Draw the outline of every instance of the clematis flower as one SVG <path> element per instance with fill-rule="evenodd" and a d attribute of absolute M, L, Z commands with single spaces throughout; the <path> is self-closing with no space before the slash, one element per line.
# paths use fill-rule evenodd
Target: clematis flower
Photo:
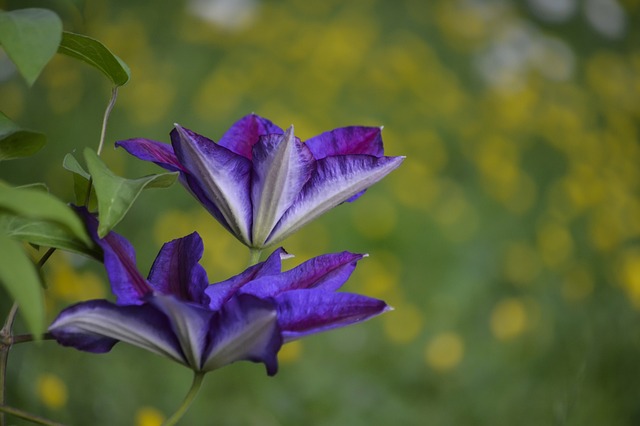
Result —
<path fill-rule="evenodd" d="M 180 172 L 182 183 L 226 229 L 247 246 L 259 249 L 276 244 L 300 228 L 341 203 L 355 200 L 368 188 L 400 165 L 404 157 L 384 157 L 381 128 L 356 126 L 340 128 L 315 136 L 304 143 L 294 136 L 293 126 L 284 131 L 265 118 L 252 114 L 237 121 L 222 137 L 218 143 L 176 124 L 171 133 L 171 145 L 151 140 L 138 138 L 117 142 L 115 146 L 120 146 L 139 159 L 153 162 L 168 170 Z"/>
<path fill-rule="evenodd" d="M 146 280 L 136 268 L 135 253 L 130 242 L 112 231 L 103 239 L 98 239 L 96 218 L 81 210 L 90 234 L 104 252 L 104 263 L 117 303 L 104 300 L 93 300 L 79 303 L 62 311 L 50 326 L 49 331 L 60 344 L 95 353 L 107 352 L 120 341 L 140 347 L 178 362 L 202 374 L 240 360 L 264 363 L 269 376 L 277 373 L 277 353 L 283 343 L 304 336 L 366 320 L 389 309 L 383 301 L 355 294 L 336 292 L 348 278 L 363 255 L 346 252 L 319 256 L 285 272 L 281 272 L 281 258 L 286 254 L 282 248 L 274 251 L 268 259 L 221 283 L 209 285 L 206 272 L 198 263 L 203 253 L 202 241 L 197 232 L 164 244 L 153 264 Z"/>

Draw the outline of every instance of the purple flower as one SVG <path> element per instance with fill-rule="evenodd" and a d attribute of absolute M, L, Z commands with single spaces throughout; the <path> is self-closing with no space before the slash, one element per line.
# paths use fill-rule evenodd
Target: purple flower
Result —
<path fill-rule="evenodd" d="M 261 248 L 276 244 L 309 222 L 343 202 L 355 200 L 370 186 L 399 166 L 405 157 L 384 157 L 380 128 L 358 126 L 339 128 L 316 136 L 303 143 L 293 135 L 293 126 L 285 131 L 262 117 L 252 114 L 242 118 L 227 131 L 218 143 L 176 124 L 171 133 L 171 146 L 147 139 L 132 139 L 116 143 L 140 159 L 153 162 L 169 170 L 180 172 L 182 182 L 190 191 L 221 224 L 248 247 Z"/>
<path fill-rule="evenodd" d="M 95 353 L 107 352 L 120 340 L 164 356 L 187 366 L 197 372 L 207 372 L 239 360 L 247 360 L 264 363 L 269 375 L 277 373 L 277 353 L 283 343 L 300 337 L 366 320 L 389 309 L 383 301 L 354 294 L 336 292 L 348 278 L 363 255 L 344 252 L 316 257 L 287 272 L 281 272 L 281 258 L 285 253 L 283 249 L 275 250 L 268 259 L 221 283 L 209 285 L 205 270 L 198 264 L 203 252 L 203 244 L 197 232 L 164 244 L 154 262 L 147 280 L 137 270 L 134 250 L 128 241 L 112 231 L 103 240 L 97 237 L 97 220 L 82 210 L 90 235 L 103 250 L 105 266 L 117 303 L 101 300 L 81 302 L 62 311 L 48 329 L 60 344 Z"/>

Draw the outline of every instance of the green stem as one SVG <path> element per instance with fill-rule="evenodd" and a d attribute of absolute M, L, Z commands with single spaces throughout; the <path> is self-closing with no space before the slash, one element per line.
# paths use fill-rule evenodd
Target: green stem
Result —
<path fill-rule="evenodd" d="M 65 426 L 61 423 L 55 422 L 45 418 L 23 411 L 15 408 L 0 404 L 0 412 L 10 414 L 17 417 L 27 420 L 33 423 L 42 425 L 51 426 Z"/>
<path fill-rule="evenodd" d="M 65 426 L 61 423 L 55 422 L 52 420 L 46 419 L 43 417 L 37 416 L 33 414 L 5 405 L 0 405 L 0 413 L 6 413 L 29 421 L 38 425 L 57 426 Z"/>
<path fill-rule="evenodd" d="M 14 335 L 12 338 L 11 344 L 14 345 L 16 344 L 30 342 L 35 340 L 33 335 L 31 334 L 23 334 L 19 335 Z M 53 340 L 55 339 L 51 333 L 45 333 L 41 336 L 40 340 Z"/>
<path fill-rule="evenodd" d="M 252 266 L 256 264 L 260 261 L 260 257 L 262 252 L 262 249 L 256 248 L 250 248 L 250 255 L 248 267 Z"/>
<path fill-rule="evenodd" d="M 189 390 L 182 403 L 176 412 L 168 419 L 163 423 L 163 426 L 171 426 L 176 425 L 189 408 L 196 396 L 200 388 L 203 381 L 204 376 L 205 372 L 194 372 L 193 382 Z"/>
<path fill-rule="evenodd" d="M 0 406 L 5 404 L 5 394 L 6 372 L 9 352 L 12 341 L 12 335 L 11 337 L 13 323 L 17 314 L 18 304 L 14 302 L 5 321 L 4 325 L 0 331 Z M 0 426 L 5 426 L 4 412 L 0 411 Z"/>
<path fill-rule="evenodd" d="M 97 155 L 100 156 L 103 147 L 106 134 L 106 130 L 109 117 L 117 99 L 118 86 L 114 86 L 112 90 L 112 95 L 109 102 L 104 114 L 99 145 L 97 151 Z"/>

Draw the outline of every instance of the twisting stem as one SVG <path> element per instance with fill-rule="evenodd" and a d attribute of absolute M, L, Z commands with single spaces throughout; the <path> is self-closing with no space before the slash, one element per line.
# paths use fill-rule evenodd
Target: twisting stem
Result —
<path fill-rule="evenodd" d="M 103 148 L 106 131 L 107 124 L 112 110 L 116 102 L 118 89 L 118 86 L 114 86 L 112 90 L 112 95 L 104 114 L 101 133 L 99 145 L 97 150 L 97 154 L 99 157 Z"/>
<path fill-rule="evenodd" d="M 55 422 L 45 418 L 23 411 L 15 408 L 0 404 L 0 413 L 5 413 L 10 414 L 14 416 L 28 420 L 33 423 L 42 425 L 51 426 L 65 426 L 61 423 Z"/>
<path fill-rule="evenodd" d="M 18 309 L 18 305 L 15 301 L 8 314 L 3 326 L 0 330 L 0 426 L 5 426 L 4 412 L 9 412 L 3 408 L 5 408 L 5 395 L 6 373 L 9 351 L 14 341 L 12 334 L 13 322 L 14 324 Z M 55 248 L 50 248 L 37 263 L 36 268 L 41 269 L 51 256 L 55 250 Z M 47 424 L 56 424 L 54 423 L 44 423 Z"/>
<path fill-rule="evenodd" d="M 194 372 L 193 382 L 190 388 L 181 405 L 175 413 L 168 419 L 163 423 L 163 426 L 175 426 L 182 417 L 186 412 L 192 403 L 196 396 L 201 386 L 204 376 L 205 372 Z"/>
<path fill-rule="evenodd" d="M 4 325 L 0 331 L 0 405 L 4 405 L 5 399 L 6 370 L 7 366 L 9 350 L 11 346 L 11 332 L 13 324 L 18 308 L 18 304 L 14 302 L 5 321 Z M 5 426 L 4 412 L 0 411 L 0 426 Z"/>
<path fill-rule="evenodd" d="M 256 248 L 250 248 L 250 255 L 249 262 L 248 266 L 252 266 L 257 264 L 259 262 L 262 251 L 262 249 Z"/>

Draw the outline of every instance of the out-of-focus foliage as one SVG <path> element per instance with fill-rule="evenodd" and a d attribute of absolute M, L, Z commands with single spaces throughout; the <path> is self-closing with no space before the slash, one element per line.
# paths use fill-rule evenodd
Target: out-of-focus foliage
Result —
<path fill-rule="evenodd" d="M 397 309 L 369 323 L 284 346 L 279 375 L 268 379 L 261 367 L 243 362 L 211 374 L 184 424 L 265 425 L 458 425 L 462 424 L 519 425 L 628 425 L 640 423 L 640 321 L 640 147 L 638 141 L 640 110 L 640 3 L 636 0 L 403 0 L 305 1 L 216 0 L 150 1 L 63 0 L 46 3 L 62 16 L 66 30 L 82 32 L 100 40 L 131 66 L 132 80 L 122 89 L 110 123 L 108 141 L 141 136 L 166 141 L 174 121 L 216 140 L 235 119 L 253 111 L 285 127 L 293 123 L 302 140 L 331 128 L 353 124 L 382 125 L 388 155 L 408 155 L 403 166 L 353 204 L 336 209 L 283 243 L 299 262 L 322 252 L 346 250 L 370 252 L 345 288 L 385 299 Z M 191 379 L 183 368 L 121 344 L 108 355 L 94 356 L 45 343 L 39 346 L 20 344 L 11 350 L 9 403 L 74 424 L 154 424 L 178 405 Z M 102 114 L 110 91 L 98 73 L 60 55 L 51 62 L 29 90 L 0 52 L 0 109 L 19 124 L 46 132 L 51 142 L 32 159 L 2 163 L 0 178 L 16 185 L 35 180 L 46 181 L 56 194 L 73 200 L 73 178 L 61 165 L 66 153 L 97 145 Z M 139 262 L 144 271 L 162 242 L 198 230 L 205 240 L 205 264 L 212 280 L 221 280 L 243 269 L 249 254 L 177 185 L 161 193 L 145 192 L 117 229 L 140 247 Z M 49 316 L 73 302 L 106 295 L 105 276 L 84 259 L 56 253 L 47 266 Z M 160 170 L 129 158 L 124 152 L 106 149 L 103 158 L 118 175 L 139 176 Z M 36 1 L 0 1 L 0 7 L 43 6 Z M 1 297 L 2 313 L 10 305 Z"/>

